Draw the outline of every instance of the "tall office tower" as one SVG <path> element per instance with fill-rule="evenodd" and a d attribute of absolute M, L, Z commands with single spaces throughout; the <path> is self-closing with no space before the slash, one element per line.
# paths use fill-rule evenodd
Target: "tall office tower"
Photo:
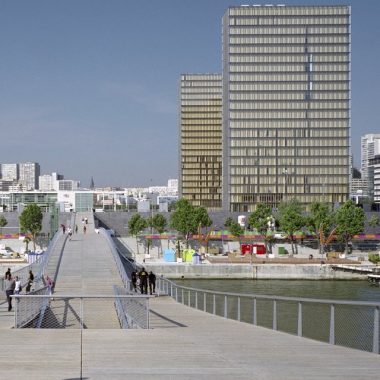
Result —
<path fill-rule="evenodd" d="M 33 190 L 38 189 L 38 182 L 40 174 L 40 165 L 37 163 L 27 162 L 25 163 L 19 163 L 19 181 L 22 185 L 25 190 Z"/>
<path fill-rule="evenodd" d="M 223 18 L 223 208 L 232 211 L 253 211 L 257 203 L 267 203 L 276 206 L 282 201 L 296 198 L 304 204 L 309 204 L 315 200 L 332 203 L 343 202 L 348 198 L 349 188 L 350 120 L 350 6 L 242 6 L 229 8 Z"/>
<path fill-rule="evenodd" d="M 191 201 L 192 205 L 205 207 L 209 209 L 221 209 L 222 141 L 222 83 L 220 74 L 198 74 L 194 75 L 181 75 L 180 128 L 180 170 L 179 191 L 181 196 Z"/>
<path fill-rule="evenodd" d="M 19 176 L 19 167 L 17 163 L 14 163 L 10 164 L 1 164 L 1 178 L 4 180 L 9 181 L 13 181 L 18 180 Z"/>
<path fill-rule="evenodd" d="M 368 176 L 369 174 L 368 172 L 369 160 L 374 158 L 375 154 L 375 147 L 378 146 L 380 147 L 380 134 L 367 134 L 361 137 L 361 165 L 362 179 L 367 180 L 368 180 Z"/>

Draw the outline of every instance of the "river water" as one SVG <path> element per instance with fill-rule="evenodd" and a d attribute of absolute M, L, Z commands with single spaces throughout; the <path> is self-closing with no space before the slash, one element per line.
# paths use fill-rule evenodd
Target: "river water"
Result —
<path fill-rule="evenodd" d="M 175 280 L 176 283 L 183 286 L 225 292 L 252 294 L 271 295 L 308 298 L 329 299 L 335 299 L 359 301 L 371 301 L 380 302 L 380 288 L 371 284 L 366 281 L 322 280 L 324 281 L 306 280 L 192 280 L 187 279 L 183 280 Z"/>

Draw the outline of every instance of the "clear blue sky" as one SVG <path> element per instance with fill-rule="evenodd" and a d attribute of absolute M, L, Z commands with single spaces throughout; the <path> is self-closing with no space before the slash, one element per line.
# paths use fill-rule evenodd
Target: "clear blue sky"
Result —
<path fill-rule="evenodd" d="M 178 86 L 180 73 L 221 72 L 221 18 L 228 6 L 255 3 L 243 1 L 239 3 L 222 0 L 154 0 L 135 1 L 125 0 L 23 0 L 0 0 L 0 163 L 35 161 L 40 162 L 43 175 L 56 171 L 64 174 L 66 178 L 80 180 L 83 186 L 88 186 L 92 175 L 97 186 L 114 185 L 124 186 L 158 184 L 165 184 L 168 179 L 178 177 Z M 379 24 L 380 4 L 379 0 L 329 1 L 278 1 L 287 5 L 302 4 L 352 4 L 352 145 L 355 163 L 360 161 L 360 138 L 362 134 L 380 132 L 380 28 Z"/>

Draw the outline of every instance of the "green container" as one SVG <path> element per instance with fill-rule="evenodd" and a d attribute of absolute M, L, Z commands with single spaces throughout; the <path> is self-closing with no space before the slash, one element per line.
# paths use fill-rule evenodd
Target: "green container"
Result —
<path fill-rule="evenodd" d="M 281 255 L 285 255 L 285 247 L 283 246 L 278 246 L 278 254 Z"/>
<path fill-rule="evenodd" d="M 193 258 L 193 254 L 195 253 L 195 250 L 191 249 L 184 249 L 183 252 L 183 261 L 186 262 L 192 262 Z"/>

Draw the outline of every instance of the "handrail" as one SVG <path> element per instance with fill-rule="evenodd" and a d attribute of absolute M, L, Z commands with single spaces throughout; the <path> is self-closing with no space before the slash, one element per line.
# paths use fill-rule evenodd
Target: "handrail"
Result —
<path fill-rule="evenodd" d="M 157 288 L 160 294 L 164 293 L 183 304 L 207 312 L 225 317 L 247 322 L 266 327 L 314 339 L 325 341 L 330 343 L 373 352 L 378 354 L 380 350 L 380 302 L 362 301 L 333 300 L 269 295 L 223 292 L 192 288 L 179 285 L 161 276 L 157 281 Z M 320 320 L 320 331 L 316 332 L 316 325 Z M 246 311 L 245 318 L 241 317 L 244 306 Z M 247 320 L 246 315 L 252 315 Z M 280 317 L 284 315 L 284 320 Z"/>

